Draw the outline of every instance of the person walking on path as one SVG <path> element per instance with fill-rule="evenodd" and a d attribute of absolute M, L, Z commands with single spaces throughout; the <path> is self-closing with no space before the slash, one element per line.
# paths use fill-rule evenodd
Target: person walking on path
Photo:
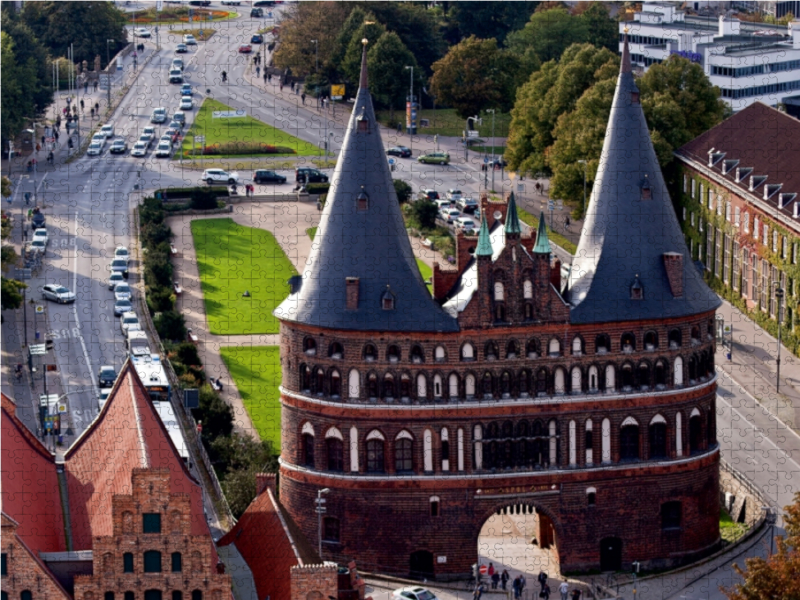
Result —
<path fill-rule="evenodd" d="M 538 582 L 540 583 L 541 589 L 540 591 L 543 591 L 547 581 L 548 577 L 546 573 L 542 570 L 541 569 L 540 573 L 537 578 Z"/>
<path fill-rule="evenodd" d="M 263 75 L 264 84 L 266 85 L 268 80 L 268 74 L 265 68 Z"/>
<path fill-rule="evenodd" d="M 572 600 L 580 600 L 581 595 L 582 593 L 580 589 L 576 588 L 575 587 L 572 591 Z"/>
<path fill-rule="evenodd" d="M 491 589 L 495 590 L 498 589 L 498 585 L 500 580 L 500 573 L 496 570 L 491 577 Z"/>
<path fill-rule="evenodd" d="M 256 74 L 258 78 L 260 75 L 260 67 L 258 66 L 256 66 Z"/>
<path fill-rule="evenodd" d="M 305 105 L 306 95 L 304 92 L 301 96 L 302 104 Z"/>
<path fill-rule="evenodd" d="M 568 595 L 569 591 L 568 584 L 564 580 L 560 585 L 559 587 L 559 591 L 561 596 L 561 600 L 568 600 Z"/>
<path fill-rule="evenodd" d="M 473 599 L 476 600 L 480 600 L 485 590 L 485 587 L 483 583 L 479 583 L 476 587 L 476 588 L 473 594 Z"/>
<path fill-rule="evenodd" d="M 500 577 L 501 585 L 502 589 L 505 590 L 507 589 L 507 583 L 510 577 L 506 569 L 504 569 Z"/>
<path fill-rule="evenodd" d="M 495 573 L 495 569 L 492 562 L 490 562 L 488 567 L 487 574 L 490 580 L 492 577 Z"/>
<path fill-rule="evenodd" d="M 520 576 L 520 594 L 522 594 L 523 593 L 527 583 L 525 577 L 523 573 L 521 573 Z"/>
<path fill-rule="evenodd" d="M 549 600 L 551 594 L 551 590 L 549 584 L 545 583 L 542 590 L 539 595 L 539 597 L 544 599 L 545 600 Z"/>
<path fill-rule="evenodd" d="M 94 92 L 97 92 L 99 83 L 98 80 L 95 80 L 93 84 Z"/>
<path fill-rule="evenodd" d="M 519 600 L 521 593 L 521 576 L 517 576 L 512 583 L 513 594 L 515 600 Z"/>

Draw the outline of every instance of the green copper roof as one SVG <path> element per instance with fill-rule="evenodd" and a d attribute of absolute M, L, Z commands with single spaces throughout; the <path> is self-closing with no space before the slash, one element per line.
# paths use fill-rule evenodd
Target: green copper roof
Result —
<path fill-rule="evenodd" d="M 486 216 L 485 213 L 481 215 L 481 225 L 479 233 L 479 238 L 475 253 L 475 256 L 487 256 L 491 257 L 493 254 L 493 249 L 490 240 Z"/>
<path fill-rule="evenodd" d="M 547 232 L 544 213 L 542 212 L 540 216 L 537 233 L 536 243 L 533 249 L 533 253 L 549 254 L 551 253 L 551 249 Z"/>
<path fill-rule="evenodd" d="M 511 192 L 508 202 L 508 208 L 505 226 L 505 234 L 521 234 L 521 227 L 520 225 L 515 197 L 513 192 Z"/>

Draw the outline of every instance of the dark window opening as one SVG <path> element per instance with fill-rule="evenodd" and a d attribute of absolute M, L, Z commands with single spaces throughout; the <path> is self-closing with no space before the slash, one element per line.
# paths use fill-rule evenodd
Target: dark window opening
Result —
<path fill-rule="evenodd" d="M 442 460 L 449 460 L 450 458 L 450 445 L 448 440 L 444 440 L 443 442 L 442 440 L 441 446 Z"/>
<path fill-rule="evenodd" d="M 193 590 L 192 593 L 191 600 L 203 600 L 203 594 L 201 590 Z"/>
<path fill-rule="evenodd" d="M 639 459 L 639 427 L 636 425 L 628 425 L 621 428 L 620 437 L 620 460 L 635 460 Z"/>
<path fill-rule="evenodd" d="M 338 518 L 330 517 L 324 517 L 323 536 L 323 541 L 338 543 L 340 540 L 340 523 Z"/>
<path fill-rule="evenodd" d="M 387 351 L 387 359 L 391 362 L 399 362 L 401 354 L 399 347 L 395 345 L 390 345 Z"/>
<path fill-rule="evenodd" d="M 124 600 L 135 600 L 135 593 L 132 591 L 126 591 L 124 594 Z"/>
<path fill-rule="evenodd" d="M 132 553 L 123 553 L 123 573 L 134 573 L 134 562 L 133 558 L 134 558 Z"/>
<path fill-rule="evenodd" d="M 329 348 L 329 357 L 337 359 L 343 358 L 344 351 L 341 343 L 337 342 L 333 342 Z"/>
<path fill-rule="evenodd" d="M 384 472 L 384 441 L 374 439 L 367 441 L 366 445 L 367 457 L 367 472 L 376 473 Z"/>
<path fill-rule="evenodd" d="M 375 346 L 369 343 L 364 349 L 364 356 L 365 360 L 370 361 L 377 360 L 377 351 Z"/>
<path fill-rule="evenodd" d="M 158 551 L 146 551 L 144 554 L 144 573 L 157 573 L 162 571 L 161 558 L 161 553 Z"/>
<path fill-rule="evenodd" d="M 673 329 L 669 331 L 668 337 L 669 345 L 671 349 L 680 348 L 682 344 L 682 340 L 681 331 L 678 329 Z"/>
<path fill-rule="evenodd" d="M 690 417 L 689 424 L 689 433 L 690 453 L 696 453 L 702 451 L 702 418 L 698 415 Z"/>
<path fill-rule="evenodd" d="M 679 529 L 681 526 L 682 507 L 680 501 L 670 501 L 661 505 L 661 523 L 662 529 Z"/>
<path fill-rule="evenodd" d="M 655 378 L 655 385 L 666 385 L 667 379 L 667 373 L 665 365 L 659 361 L 656 365 L 654 370 Z"/>
<path fill-rule="evenodd" d="M 431 501 L 430 504 L 430 516 L 433 517 L 438 517 L 440 513 L 439 505 L 439 501 Z"/>
<path fill-rule="evenodd" d="M 302 435 L 303 461 L 304 466 L 313 468 L 315 463 L 314 460 L 314 436 L 307 433 Z"/>
<path fill-rule="evenodd" d="M 606 354 L 610 349 L 610 337 L 606 334 L 602 334 L 597 336 L 595 341 L 596 353 L 601 354 Z"/>
<path fill-rule="evenodd" d="M 595 506 L 596 504 L 596 494 L 595 492 L 591 492 L 587 494 L 587 502 L 589 506 Z"/>
<path fill-rule="evenodd" d="M 589 430 L 585 431 L 585 449 L 588 450 L 592 450 L 593 448 L 593 439 L 592 430 Z"/>
<path fill-rule="evenodd" d="M 652 423 L 649 428 L 649 459 L 661 459 L 667 457 L 667 428 L 665 423 Z"/>
<path fill-rule="evenodd" d="M 411 388 L 410 379 L 407 375 L 402 375 L 400 382 L 400 395 L 402 398 L 406 398 L 410 397 L 410 392 Z"/>
<path fill-rule="evenodd" d="M 399 473 L 407 473 L 413 471 L 413 447 L 412 440 L 405 438 L 395 441 L 395 470 Z"/>
<path fill-rule="evenodd" d="M 369 398 L 378 398 L 378 385 L 377 376 L 374 374 L 370 374 L 367 380 L 368 394 Z"/>
<path fill-rule="evenodd" d="M 343 472 L 343 442 L 337 438 L 331 437 L 326 440 L 327 452 L 328 470 L 338 472 Z"/>
<path fill-rule="evenodd" d="M 104 600 L 115 600 L 115 596 L 113 591 L 108 591 L 104 593 Z"/>
<path fill-rule="evenodd" d="M 143 533 L 161 533 L 161 513 L 143 513 Z"/>
<path fill-rule="evenodd" d="M 171 554 L 171 572 L 182 572 L 182 556 L 180 552 L 175 552 Z"/>
<path fill-rule="evenodd" d="M 635 336 L 631 333 L 624 333 L 621 338 L 621 347 L 622 351 L 633 351 L 636 349 L 636 345 Z"/>
<path fill-rule="evenodd" d="M 420 363 L 424 362 L 424 353 L 421 347 L 417 345 L 414 345 L 411 350 L 410 357 L 413 363 Z"/>
<path fill-rule="evenodd" d="M 394 378 L 390 375 L 386 375 L 383 381 L 383 398 L 392 398 L 395 396 L 394 391 Z"/>
<path fill-rule="evenodd" d="M 172 600 L 183 600 L 183 596 L 181 591 L 173 591 L 171 596 Z"/>
<path fill-rule="evenodd" d="M 0 573 L 4 576 L 8 574 L 7 569 L 7 555 L 6 553 L 2 553 L 1 557 L 0 568 Z"/>
<path fill-rule="evenodd" d="M 312 338 L 305 338 L 303 348 L 304 352 L 310 353 L 314 353 L 316 349 L 316 341 Z"/>

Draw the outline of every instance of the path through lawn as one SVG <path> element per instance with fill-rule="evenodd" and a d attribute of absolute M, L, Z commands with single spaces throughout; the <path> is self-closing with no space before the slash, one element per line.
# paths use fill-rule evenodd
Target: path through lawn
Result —
<path fill-rule="evenodd" d="M 287 280 L 297 272 L 271 233 L 266 230 L 239 225 L 229 218 L 192 220 L 191 227 L 197 258 L 208 323 L 209 332 L 216 335 L 229 335 L 279 333 L 279 323 L 271 313 L 289 293 Z M 245 292 L 249 292 L 250 297 L 244 297 Z"/>
<path fill-rule="evenodd" d="M 279 386 L 281 382 L 280 355 L 278 346 L 246 347 L 242 346 L 228 346 L 220 348 L 220 353 L 234 381 L 254 425 L 261 439 L 272 442 L 274 452 L 279 453 L 281 449 L 281 415 Z"/>

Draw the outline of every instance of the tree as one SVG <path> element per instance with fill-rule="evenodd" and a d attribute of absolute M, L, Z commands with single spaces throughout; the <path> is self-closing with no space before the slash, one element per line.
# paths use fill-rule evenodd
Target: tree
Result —
<path fill-rule="evenodd" d="M 393 122 L 394 108 L 403 107 L 408 88 L 405 66 L 412 66 L 419 72 L 414 56 L 404 45 L 395 32 L 385 32 L 372 46 L 368 46 L 367 59 L 371 92 L 379 107 L 387 107 L 392 109 L 391 117 Z"/>
<path fill-rule="evenodd" d="M 532 55 L 542 63 L 552 60 L 558 60 L 569 46 L 576 43 L 583 43 L 588 41 L 590 36 L 587 21 L 579 16 L 573 16 L 565 8 L 553 8 L 548 10 L 538 11 L 533 14 L 528 22 L 522 29 L 509 34 L 507 40 L 507 47 L 521 58 L 525 66 L 529 67 L 535 64 Z"/>
<path fill-rule="evenodd" d="M 360 6 L 356 5 L 347 17 L 340 29 L 333 44 L 333 48 L 330 55 L 329 62 L 337 70 L 341 68 L 341 65 L 350 42 L 356 32 L 366 20 L 375 20 L 375 16 L 370 13 L 365 12 Z"/>
<path fill-rule="evenodd" d="M 749 558 L 745 560 L 746 569 L 742 569 L 734 563 L 734 568 L 745 581 L 729 589 L 720 588 L 730 600 L 758 600 L 766 598 L 778 600 L 800 600 L 800 588 L 797 584 L 800 573 L 800 492 L 796 492 L 793 503 L 785 508 L 785 524 L 786 538 L 778 536 L 776 540 L 777 551 L 765 560 L 760 557 Z"/>
<path fill-rule="evenodd" d="M 154 325 L 160 337 L 167 340 L 181 340 L 186 339 L 187 332 L 183 315 L 175 310 L 162 312 L 158 314 L 154 317 Z"/>
<path fill-rule="evenodd" d="M 501 46 L 510 32 L 520 29 L 524 26 L 536 8 L 537 2 L 524 1 L 516 2 L 503 2 L 481 1 L 469 2 L 459 1 L 452 4 L 447 16 L 457 25 L 460 40 L 471 36 L 477 36 L 496 39 Z"/>
<path fill-rule="evenodd" d="M 483 40 L 471 36 L 450 49 L 446 56 L 433 64 L 433 75 L 430 80 L 431 90 L 439 103 L 453 107 L 461 118 L 465 119 L 491 107 L 508 112 L 513 101 L 514 92 L 519 82 L 520 65 L 516 56 L 498 48 L 495 39 Z"/>
<path fill-rule="evenodd" d="M 375 44 L 386 32 L 386 27 L 376 21 L 365 21 L 356 30 L 348 44 L 341 66 L 340 72 L 348 82 L 354 86 L 358 84 L 360 76 L 361 64 L 361 59 L 364 39 L 368 41 L 367 50 L 369 51 L 371 45 Z"/>
<path fill-rule="evenodd" d="M 597 47 L 604 47 L 617 53 L 619 41 L 618 22 L 612 19 L 609 14 L 608 5 L 600 2 L 588 2 L 587 8 L 581 13 L 579 17 L 584 23 L 586 27 L 587 35 L 586 41 L 591 44 Z"/>
<path fill-rule="evenodd" d="M 2 277 L 2 295 L 0 302 L 2 310 L 11 309 L 16 309 L 22 307 L 23 297 L 21 291 L 29 286 L 20 281 L 13 279 L 9 279 Z"/>
<path fill-rule="evenodd" d="M 410 201 L 412 193 L 412 186 L 405 181 L 401 179 L 393 179 L 393 184 L 398 200 L 399 204 L 404 204 Z"/>
<path fill-rule="evenodd" d="M 436 225 L 436 218 L 438 214 L 438 206 L 433 202 L 429 200 L 420 200 L 412 205 L 414 214 L 419 224 L 421 229 L 433 229 Z"/>
<path fill-rule="evenodd" d="M 192 410 L 195 419 L 202 422 L 204 440 L 209 444 L 218 438 L 230 436 L 233 429 L 234 414 L 232 408 L 207 384 L 199 388 L 199 408 Z"/>

